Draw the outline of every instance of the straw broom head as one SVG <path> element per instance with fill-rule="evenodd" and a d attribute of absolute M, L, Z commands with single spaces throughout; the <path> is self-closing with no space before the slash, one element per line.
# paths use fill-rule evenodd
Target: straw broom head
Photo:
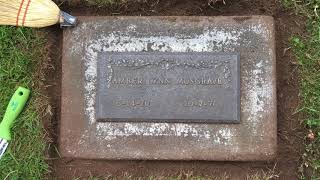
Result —
<path fill-rule="evenodd" d="M 16 26 L 39 27 L 44 27 L 59 23 L 64 23 L 65 20 L 64 15 L 68 15 L 60 10 L 56 4 L 50 0 L 0 0 L 0 25 L 12 25 Z M 75 22 L 75 18 L 71 16 L 74 20 Z"/>

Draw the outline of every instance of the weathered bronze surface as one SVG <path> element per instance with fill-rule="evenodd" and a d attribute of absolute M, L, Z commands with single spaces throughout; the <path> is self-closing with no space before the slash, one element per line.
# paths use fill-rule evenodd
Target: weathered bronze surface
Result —
<path fill-rule="evenodd" d="M 96 105 L 98 121 L 143 121 L 172 122 L 213 122 L 236 123 L 240 121 L 240 96 L 239 55 L 227 53 L 220 54 L 210 53 L 192 53 L 188 52 L 182 53 L 136 52 L 105 52 L 98 55 L 98 71 L 97 100 Z"/>

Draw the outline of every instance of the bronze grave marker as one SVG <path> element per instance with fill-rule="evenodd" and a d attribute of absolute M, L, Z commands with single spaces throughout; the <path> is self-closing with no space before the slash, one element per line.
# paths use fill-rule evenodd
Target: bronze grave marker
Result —
<path fill-rule="evenodd" d="M 63 39 L 61 98 L 61 110 L 59 142 L 59 149 L 62 156 L 74 158 L 128 160 L 192 160 L 235 161 L 261 161 L 274 159 L 277 151 L 277 119 L 276 64 L 274 22 L 273 18 L 268 16 L 171 17 L 79 17 L 79 26 L 64 30 Z"/>
<path fill-rule="evenodd" d="M 141 121 L 147 122 L 151 121 L 156 122 L 202 122 L 211 123 L 215 122 L 232 123 L 238 123 L 240 120 L 240 70 L 239 55 L 235 53 L 218 54 L 214 53 L 158 53 L 142 52 L 138 53 L 126 52 L 122 53 L 106 52 L 98 55 L 97 98 L 96 108 L 97 112 L 96 117 L 99 122 L 108 121 L 120 122 Z"/>

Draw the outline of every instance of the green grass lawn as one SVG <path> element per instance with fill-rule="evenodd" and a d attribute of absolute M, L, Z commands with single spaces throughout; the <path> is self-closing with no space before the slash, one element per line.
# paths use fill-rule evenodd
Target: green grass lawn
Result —
<path fill-rule="evenodd" d="M 42 179 L 42 178 L 48 170 L 48 166 L 44 160 L 45 143 L 43 139 L 43 130 L 38 112 L 40 107 L 37 104 L 38 98 L 37 82 L 33 78 L 39 64 L 42 50 L 44 43 L 43 39 L 38 37 L 34 30 L 30 29 L 10 27 L 1 26 L 0 29 L 0 119 L 2 119 L 7 105 L 12 95 L 18 86 L 23 86 L 32 89 L 32 95 L 27 107 L 17 120 L 13 128 L 13 138 L 5 155 L 0 161 L 0 179 Z"/>
<path fill-rule="evenodd" d="M 307 0 L 303 1 L 291 0 L 283 0 L 283 4 L 288 8 L 295 10 L 299 14 L 307 18 L 307 25 L 308 37 L 292 37 L 291 44 L 294 52 L 297 57 L 301 80 L 300 92 L 300 96 L 302 99 L 302 103 L 299 111 L 302 112 L 306 118 L 304 123 L 309 129 L 309 136 L 310 136 L 306 142 L 306 148 L 305 152 L 302 156 L 303 160 L 300 170 L 302 179 L 308 178 L 316 179 L 320 179 L 320 8 L 320 0 Z M 313 139 L 312 134 L 316 137 Z"/>

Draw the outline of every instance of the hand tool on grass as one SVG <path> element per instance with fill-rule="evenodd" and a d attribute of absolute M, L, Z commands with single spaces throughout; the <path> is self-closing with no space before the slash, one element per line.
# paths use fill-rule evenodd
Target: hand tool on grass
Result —
<path fill-rule="evenodd" d="M 2 157 L 4 153 L 8 146 L 8 141 L 11 140 L 11 136 L 10 129 L 12 126 L 15 120 L 22 111 L 24 107 L 25 106 L 30 94 L 30 90 L 27 89 L 22 87 L 19 87 L 15 92 L 10 101 L 8 105 L 4 116 L 3 119 L 0 124 L 0 158 Z"/>
<path fill-rule="evenodd" d="M 69 26 L 75 26 L 77 19 L 74 17 L 60 10 L 58 6 L 54 2 L 50 0 L 0 0 L 0 25 L 26 26 L 27 27 L 44 27 L 52 25 L 59 23 L 62 27 Z"/>

